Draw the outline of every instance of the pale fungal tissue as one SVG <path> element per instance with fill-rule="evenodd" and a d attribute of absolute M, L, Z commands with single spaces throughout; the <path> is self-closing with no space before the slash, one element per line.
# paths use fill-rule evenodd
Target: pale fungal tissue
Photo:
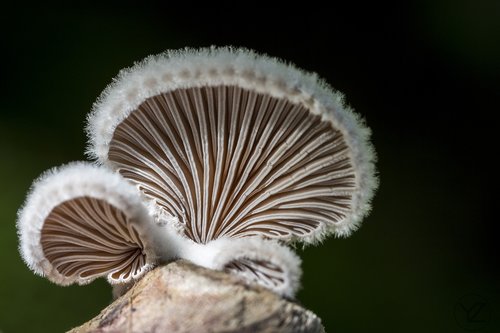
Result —
<path fill-rule="evenodd" d="M 347 236 L 358 227 L 370 208 L 370 202 L 377 184 L 374 166 L 374 152 L 369 140 L 370 131 L 343 101 L 343 97 L 315 75 L 300 70 L 284 62 L 243 49 L 213 47 L 204 49 L 184 49 L 149 57 L 120 73 L 100 96 L 88 118 L 89 154 L 97 163 L 78 162 L 48 171 L 35 181 L 24 205 L 20 210 L 17 224 L 20 237 L 20 250 L 25 261 L 34 272 L 62 285 L 87 283 L 98 277 L 106 277 L 111 284 L 123 284 L 136 280 L 153 267 L 181 258 L 201 266 L 234 274 L 249 283 L 255 283 L 292 298 L 298 288 L 301 273 L 299 257 L 287 246 L 295 243 L 314 244 L 330 235 Z"/>

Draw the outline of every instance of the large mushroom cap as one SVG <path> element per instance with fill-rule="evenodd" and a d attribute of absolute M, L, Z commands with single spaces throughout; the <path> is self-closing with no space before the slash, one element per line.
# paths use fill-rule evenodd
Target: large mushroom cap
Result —
<path fill-rule="evenodd" d="M 226 48 L 212 48 L 169 52 L 149 58 L 122 72 L 102 94 L 89 118 L 90 153 L 101 162 L 110 166 L 135 184 L 163 212 L 177 218 L 185 228 L 184 234 L 200 244 L 222 237 L 262 236 L 287 241 L 299 240 L 311 243 L 330 233 L 344 236 L 355 230 L 366 213 L 377 182 L 374 175 L 374 153 L 368 141 L 369 131 L 352 111 L 344 105 L 342 96 L 315 76 L 274 59 L 245 50 Z"/>
<path fill-rule="evenodd" d="M 91 165 L 80 163 L 74 163 L 62 168 L 53 170 L 43 175 L 35 182 L 24 206 L 19 213 L 18 228 L 20 236 L 20 250 L 25 261 L 35 272 L 48 278 L 55 283 L 66 285 L 73 283 L 85 284 L 101 276 L 106 276 L 111 283 L 123 283 L 139 277 L 153 266 L 156 260 L 157 247 L 163 243 L 152 229 L 154 225 L 136 189 L 118 175 Z"/>

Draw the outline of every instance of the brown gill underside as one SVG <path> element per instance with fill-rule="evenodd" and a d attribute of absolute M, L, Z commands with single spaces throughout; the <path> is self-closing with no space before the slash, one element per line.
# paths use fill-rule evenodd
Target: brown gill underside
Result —
<path fill-rule="evenodd" d="M 41 232 L 41 244 L 45 256 L 59 273 L 67 277 L 75 276 L 82 279 L 91 279 L 112 273 L 111 278 L 117 280 L 127 280 L 139 274 L 146 263 L 146 258 L 143 252 L 144 246 L 137 231 L 123 212 L 105 201 L 85 196 L 63 202 L 54 208 L 46 219 Z"/>
<path fill-rule="evenodd" d="M 110 145 L 108 158 L 124 177 L 138 185 L 142 192 L 166 212 L 178 218 L 185 226 L 185 234 L 198 243 L 205 243 L 223 236 L 240 237 L 259 235 L 274 238 L 286 238 L 309 235 L 322 224 L 340 223 L 350 213 L 352 194 L 355 189 L 355 176 L 345 141 L 341 133 L 328 122 L 313 114 L 305 106 L 235 86 L 214 86 L 175 90 L 148 98 L 122 122 L 117 126 Z"/>

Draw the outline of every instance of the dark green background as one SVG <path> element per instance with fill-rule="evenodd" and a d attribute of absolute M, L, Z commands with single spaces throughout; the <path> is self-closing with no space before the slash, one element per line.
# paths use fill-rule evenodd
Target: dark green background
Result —
<path fill-rule="evenodd" d="M 487 301 L 482 316 L 491 311 L 491 320 L 481 332 L 498 332 L 499 324 L 498 216 L 491 214 L 498 204 L 494 195 L 498 168 L 491 159 L 498 154 L 497 126 L 500 70 L 500 1 L 457 1 L 429 0 L 397 3 L 334 3 L 331 10 L 319 7 L 309 0 L 297 7 L 241 2 L 245 8 L 236 8 L 230 3 L 202 9 L 187 1 L 182 8 L 164 3 L 135 6 L 118 3 L 114 5 L 87 7 L 32 7 L 24 3 L 15 8 L 1 9 L 1 35 L 0 172 L 2 188 L 0 192 L 0 332 L 61 332 L 88 320 L 111 300 L 110 287 L 103 280 L 84 287 L 59 287 L 31 273 L 20 259 L 15 227 L 16 213 L 33 179 L 46 169 L 69 161 L 84 159 L 85 137 L 83 128 L 86 115 L 97 96 L 119 70 L 150 54 L 186 46 L 230 45 L 243 46 L 286 59 L 305 69 L 317 72 L 347 96 L 348 103 L 364 116 L 373 131 L 373 140 L 379 156 L 378 168 L 382 184 L 373 203 L 373 211 L 360 230 L 348 239 L 329 239 L 320 246 L 301 250 L 304 273 L 299 300 L 322 318 L 328 332 L 463 332 L 455 317 L 464 318 L 457 301 L 471 292 Z"/>

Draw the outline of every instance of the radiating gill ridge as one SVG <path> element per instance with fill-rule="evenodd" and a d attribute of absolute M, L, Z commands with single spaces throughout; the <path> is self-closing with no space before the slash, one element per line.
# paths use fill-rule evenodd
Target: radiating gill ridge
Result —
<path fill-rule="evenodd" d="M 43 226 L 41 234 L 41 244 L 45 256 L 59 273 L 67 277 L 77 276 L 83 279 L 92 279 L 110 274 L 109 279 L 119 281 L 126 281 L 142 274 L 146 263 L 146 257 L 143 250 L 144 246 L 137 231 L 123 212 L 105 201 L 85 196 L 76 198 L 63 202 L 54 208 L 47 217 Z"/>
<path fill-rule="evenodd" d="M 270 262 L 262 260 L 251 260 L 244 258 L 239 259 L 229 263 L 224 267 L 224 271 L 235 274 L 248 280 L 251 282 L 258 283 L 270 289 L 278 288 L 285 284 L 285 274 L 280 267 Z"/>

